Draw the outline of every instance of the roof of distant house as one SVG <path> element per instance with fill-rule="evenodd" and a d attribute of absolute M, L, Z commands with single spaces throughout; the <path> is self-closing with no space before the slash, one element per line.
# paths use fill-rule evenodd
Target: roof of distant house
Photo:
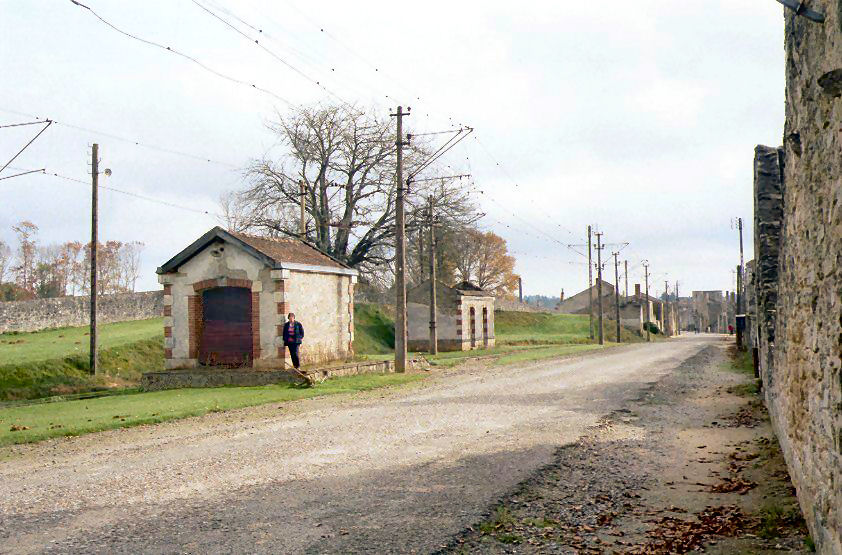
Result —
<path fill-rule="evenodd" d="M 357 274 L 355 270 L 328 255 L 309 243 L 296 238 L 282 238 L 260 237 L 238 232 L 229 232 L 218 226 L 210 230 L 164 264 L 156 272 L 161 274 L 175 271 L 213 242 L 223 242 L 234 244 L 272 268 L 307 269 L 322 269 L 339 273 Z"/>

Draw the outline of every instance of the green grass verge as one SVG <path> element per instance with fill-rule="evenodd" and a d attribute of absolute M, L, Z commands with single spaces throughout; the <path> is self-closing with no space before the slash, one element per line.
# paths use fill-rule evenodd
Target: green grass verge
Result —
<path fill-rule="evenodd" d="M 156 423 L 209 413 L 269 403 L 289 401 L 320 396 L 361 391 L 413 382 L 423 378 L 424 374 L 368 374 L 332 379 L 308 388 L 286 384 L 252 387 L 236 387 L 185 389 L 129 394 L 90 399 L 22 406 L 0 409 L 0 446 L 33 442 L 55 437 L 77 435 L 111 429 Z"/>
<path fill-rule="evenodd" d="M 544 359 L 564 356 L 592 350 L 603 349 L 610 345 L 601 346 L 597 344 L 583 344 L 579 345 L 565 345 L 541 347 L 522 350 L 505 355 L 495 360 L 495 364 L 510 364 L 541 360 Z"/>
<path fill-rule="evenodd" d="M 365 355 L 387 354 L 394 351 L 395 334 L 394 329 L 394 321 L 386 312 L 382 306 L 374 304 L 356 303 L 354 309 L 354 350 L 356 354 Z"/>
<path fill-rule="evenodd" d="M 75 356 L 88 357 L 89 347 L 88 326 L 59 328 L 25 333 L 17 332 L 0 334 L 0 360 L 4 366 L 51 360 L 57 360 Z M 153 319 L 105 324 L 98 327 L 98 348 L 105 350 L 143 340 L 163 337 L 163 325 L 161 317 Z"/>

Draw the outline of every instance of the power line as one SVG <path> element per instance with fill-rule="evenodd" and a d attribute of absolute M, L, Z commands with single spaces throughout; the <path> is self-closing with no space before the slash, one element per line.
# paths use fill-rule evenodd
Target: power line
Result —
<path fill-rule="evenodd" d="M 50 127 L 53 122 L 47 119 L 45 126 L 28 142 L 0 169 L 0 173 L 7 167 L 43 133 Z"/>
<path fill-rule="evenodd" d="M 11 124 L 0 125 L 0 128 L 8 128 L 24 126 L 33 125 L 44 123 L 43 121 L 32 121 L 30 122 Z"/>
<path fill-rule="evenodd" d="M 289 106 L 293 106 L 294 103 L 270 90 L 257 85 L 231 76 L 218 71 L 208 66 L 196 58 L 171 47 L 143 38 L 123 30 L 108 21 L 88 6 L 76 0 L 69 0 L 71 3 L 87 10 L 96 18 L 104 24 L 115 31 L 127 37 L 140 42 L 166 51 L 190 61 L 207 71 L 219 77 L 234 83 L 246 86 L 271 96 L 283 102 Z"/>
<path fill-rule="evenodd" d="M 101 131 L 47 118 L 41 118 L 38 116 L 16 111 L 5 109 L 0 109 L 3 112 L 36 119 L 40 124 L 50 120 L 56 125 L 121 141 L 145 148 L 210 163 L 227 166 L 233 168 L 238 168 L 239 166 L 231 163 L 215 160 L 207 157 L 155 145 Z"/>
<path fill-rule="evenodd" d="M 38 172 L 42 172 L 45 171 L 45 168 L 40 168 L 42 169 L 31 170 L 16 174 L 8 176 L 0 177 L 0 180 L 3 180 L 21 176 L 30 174 Z"/>

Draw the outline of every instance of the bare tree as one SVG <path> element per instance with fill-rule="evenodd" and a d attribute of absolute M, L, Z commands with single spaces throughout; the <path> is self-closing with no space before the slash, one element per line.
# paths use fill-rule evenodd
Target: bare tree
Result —
<path fill-rule="evenodd" d="M 6 280 L 7 273 L 9 272 L 12 261 L 12 251 L 8 244 L 1 240 L 0 241 L 0 285 Z"/>
<path fill-rule="evenodd" d="M 134 292 L 136 288 L 136 284 L 140 271 L 141 254 L 145 246 L 143 242 L 133 241 L 132 242 L 124 243 L 119 257 L 122 277 L 122 288 L 128 292 Z"/>
<path fill-rule="evenodd" d="M 238 195 L 239 213 L 233 220 L 240 229 L 272 236 L 299 234 L 299 204 L 302 198 L 301 182 L 307 218 L 306 238 L 326 253 L 350 265 L 371 273 L 373 277 L 392 261 L 395 226 L 395 136 L 390 118 L 372 116 L 343 106 L 318 106 L 300 108 L 269 126 L 287 148 L 287 153 L 279 160 L 264 158 L 253 162 L 245 172 L 250 185 Z M 434 194 L 439 210 L 453 221 L 471 219 L 473 207 L 458 180 L 443 180 L 413 185 L 407 193 L 408 230 L 426 204 L 428 194 Z M 408 175 L 424 161 L 425 151 L 421 145 L 408 149 L 405 159 Z"/>
<path fill-rule="evenodd" d="M 34 294 L 35 290 L 34 283 L 37 252 L 37 237 L 38 227 L 33 223 L 29 221 L 23 221 L 12 227 L 18 238 L 17 263 L 12 269 L 17 285 L 24 290 L 30 293 Z"/>
<path fill-rule="evenodd" d="M 232 191 L 228 191 L 220 195 L 219 202 L 222 213 L 220 219 L 222 223 L 228 231 L 239 232 L 247 231 L 252 224 L 252 220 L 247 205 L 244 201 L 242 195 Z"/>

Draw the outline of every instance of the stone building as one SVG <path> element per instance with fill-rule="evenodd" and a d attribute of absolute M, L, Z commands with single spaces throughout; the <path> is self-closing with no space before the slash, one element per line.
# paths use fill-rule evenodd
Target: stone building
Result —
<path fill-rule="evenodd" d="M 282 326 L 289 312 L 295 312 L 305 329 L 305 340 L 300 352 L 302 363 L 315 363 L 348 358 L 353 355 L 353 290 L 357 272 L 298 239 L 271 239 L 230 232 L 216 226 L 157 269 L 159 281 L 164 287 L 165 368 L 170 369 L 217 365 L 262 368 L 285 368 L 290 360 L 281 340 Z"/>
<path fill-rule="evenodd" d="M 818 553 L 842 553 L 842 155 L 842 6 L 838 0 L 811 0 L 808 8 L 825 16 L 821 23 L 785 9 L 786 93 L 786 116 L 783 148 L 758 146 L 755 152 L 755 287 L 758 333 L 758 356 L 766 403 Z"/>
<path fill-rule="evenodd" d="M 451 287 L 436 281 L 436 312 L 437 346 L 440 351 L 459 351 L 491 348 L 495 347 L 494 320 L 495 298 L 490 292 L 483 290 L 469 282 L 464 281 Z M 429 279 L 407 291 L 407 309 L 408 349 L 412 351 L 428 351 L 430 343 L 430 283 Z"/>

